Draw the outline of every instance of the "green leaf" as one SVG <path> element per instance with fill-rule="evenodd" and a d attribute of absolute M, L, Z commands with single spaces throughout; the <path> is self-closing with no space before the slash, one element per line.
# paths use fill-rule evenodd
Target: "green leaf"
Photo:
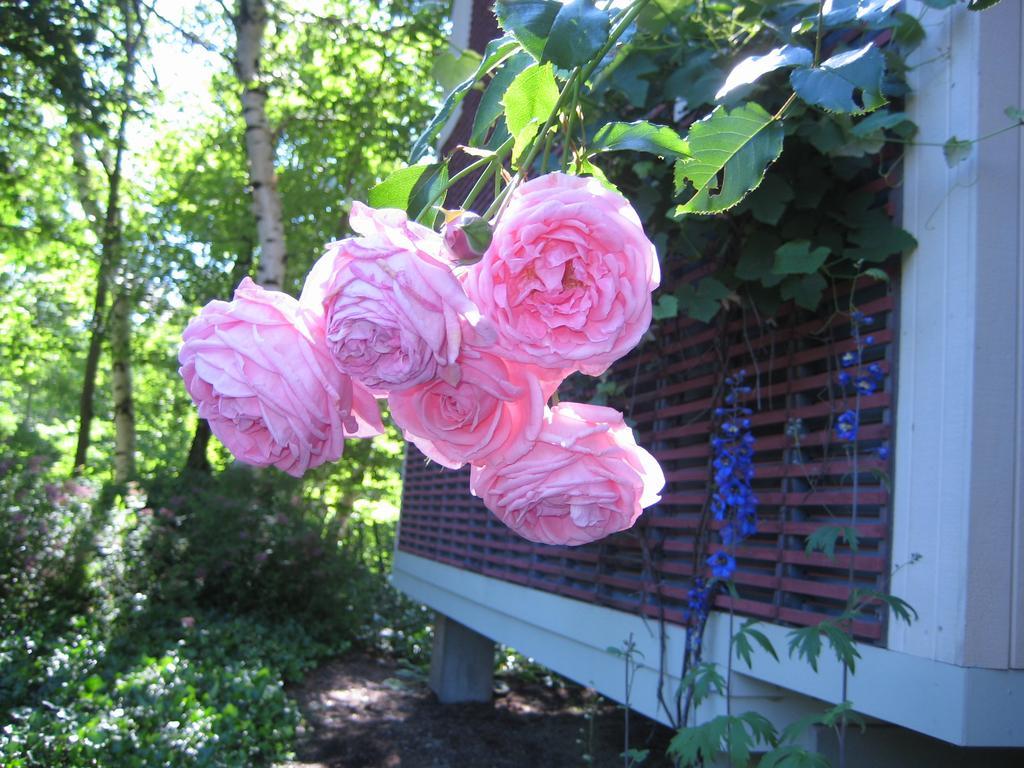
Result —
<path fill-rule="evenodd" d="M 93 674 L 84 681 L 84 687 L 91 693 L 95 693 L 105 688 L 106 684 L 102 677 L 97 674 Z"/>
<path fill-rule="evenodd" d="M 713 693 L 721 696 L 726 690 L 726 680 L 719 672 L 716 664 L 708 662 L 701 662 L 692 668 L 683 679 L 681 683 L 684 689 L 692 686 L 695 705 L 699 705 Z"/>
<path fill-rule="evenodd" d="M 823 292 L 827 285 L 825 278 L 816 272 L 802 276 L 792 276 L 787 278 L 780 287 L 780 295 L 785 300 L 794 300 L 797 305 L 809 310 L 815 310 L 820 302 Z"/>
<path fill-rule="evenodd" d="M 553 24 L 561 9 L 561 4 L 555 0 L 499 0 L 495 4 L 495 13 L 501 28 L 511 35 L 538 61 L 542 60 L 543 53 Z"/>
<path fill-rule="evenodd" d="M 553 63 L 560 68 L 569 69 L 584 64 L 596 55 L 608 39 L 610 20 L 609 11 L 598 9 L 592 0 L 571 0 L 561 6 L 551 26 L 548 38 L 543 50 L 542 59 Z"/>
<path fill-rule="evenodd" d="M 841 664 L 848 668 L 851 674 L 855 673 L 857 659 L 861 658 L 849 632 L 827 619 L 818 625 L 821 632 L 826 638 Z"/>
<path fill-rule="evenodd" d="M 742 722 L 749 731 L 754 740 L 754 745 L 760 744 L 771 745 L 777 741 L 777 736 L 775 728 L 769 719 L 760 713 L 753 711 L 748 711 L 738 716 L 737 719 Z"/>
<path fill-rule="evenodd" d="M 859 539 L 856 530 L 850 526 L 841 526 L 823 525 L 811 533 L 807 538 L 805 546 L 806 553 L 810 554 L 815 551 L 821 551 L 830 559 L 834 559 L 837 541 L 841 538 L 849 545 L 851 551 L 855 553 L 858 547 Z"/>
<path fill-rule="evenodd" d="M 777 653 L 768 637 L 758 630 L 750 628 L 747 632 L 762 648 L 778 662 L 779 658 Z"/>
<path fill-rule="evenodd" d="M 893 112 L 879 110 L 861 120 L 851 128 L 851 132 L 854 136 L 865 138 L 883 130 L 892 130 L 899 127 L 909 126 L 911 130 L 898 132 L 905 138 L 909 138 L 916 130 L 916 126 L 904 112 Z"/>
<path fill-rule="evenodd" d="M 396 171 L 370 190 L 367 203 L 373 208 L 397 208 L 406 211 L 411 219 L 418 219 L 438 196 L 448 179 L 447 165 L 443 163 L 415 165 Z"/>
<path fill-rule="evenodd" d="M 809 274 L 817 272 L 825 262 L 830 252 L 828 248 L 821 246 L 811 248 L 811 242 L 804 240 L 800 240 L 785 243 L 775 250 L 775 260 L 772 270 L 775 274 Z"/>
<path fill-rule="evenodd" d="M 905 253 L 916 247 L 917 241 L 912 235 L 894 224 L 890 218 L 882 212 L 875 210 L 867 212 L 860 217 L 857 228 L 850 234 L 850 241 L 859 247 L 844 249 L 843 256 L 853 261 L 882 262 L 892 254 Z"/>
<path fill-rule="evenodd" d="M 619 757 L 623 758 L 628 766 L 638 766 L 644 762 L 650 754 L 650 749 L 646 749 L 630 748 L 630 749 L 620 754 Z"/>
<path fill-rule="evenodd" d="M 597 131 L 589 147 L 593 153 L 623 150 L 629 150 L 648 153 L 669 159 L 681 158 L 688 155 L 687 144 L 672 127 L 656 125 L 642 120 L 630 123 L 616 122 L 606 124 Z"/>
<path fill-rule="evenodd" d="M 736 276 L 742 280 L 749 281 L 760 280 L 766 288 L 777 285 L 783 280 L 783 276 L 775 274 L 772 270 L 775 258 L 775 250 L 780 246 L 780 237 L 773 231 L 761 229 L 751 232 L 743 243 L 739 259 L 735 271 Z"/>
<path fill-rule="evenodd" d="M 588 175 L 592 176 L 596 179 L 607 189 L 618 194 L 621 194 L 620 190 L 609 180 L 601 168 L 594 164 L 587 158 L 583 158 L 578 167 L 577 174 L 584 176 Z"/>
<path fill-rule="evenodd" d="M 722 80 L 722 72 L 715 66 L 713 54 L 708 51 L 700 51 L 686 57 L 682 66 L 674 71 L 665 81 L 662 91 L 663 97 L 667 100 L 682 100 L 684 109 L 693 110 L 705 104 L 713 104 L 716 92 Z"/>
<path fill-rule="evenodd" d="M 726 742 L 731 765 L 747 766 L 749 761 L 751 748 L 755 745 L 742 721 L 737 718 L 729 717 L 726 727 Z"/>
<path fill-rule="evenodd" d="M 724 715 L 716 717 L 709 721 L 698 726 L 681 728 L 670 742 L 667 752 L 670 756 L 674 756 L 680 764 L 688 766 L 703 763 L 713 760 L 720 750 L 724 738 L 728 729 L 730 718 Z"/>
<path fill-rule="evenodd" d="M 893 33 L 893 42 L 907 50 L 911 50 L 921 44 L 926 36 L 924 29 L 919 20 L 913 15 L 901 12 L 894 15 L 891 22 Z"/>
<path fill-rule="evenodd" d="M 761 647 L 777 661 L 780 661 L 777 653 L 768 637 L 754 627 L 758 622 L 753 619 L 747 619 L 734 636 L 734 646 L 737 657 L 746 662 L 748 668 L 752 668 L 752 659 L 753 647 L 750 642 L 749 638 L 753 638 Z"/>
<path fill-rule="evenodd" d="M 758 768 L 830 768 L 830 764 L 824 756 L 816 752 L 810 752 L 805 748 L 791 744 L 777 747 L 766 753 L 761 757 L 758 763 Z"/>
<path fill-rule="evenodd" d="M 515 141 L 512 160 L 517 161 L 535 136 L 543 123 L 547 121 L 559 98 L 559 92 L 551 64 L 534 64 L 519 73 L 509 86 L 504 96 L 503 101 L 508 128 Z"/>
<path fill-rule="evenodd" d="M 829 29 L 849 25 L 856 22 L 874 27 L 897 8 L 901 0 L 834 0 L 829 4 L 831 8 L 822 18 L 824 28 Z"/>
<path fill-rule="evenodd" d="M 994 6 L 1001 0 L 969 0 L 967 7 L 969 11 L 982 11 Z"/>
<path fill-rule="evenodd" d="M 733 646 L 736 657 L 746 663 L 748 669 L 752 669 L 752 658 L 753 648 L 745 633 L 742 630 L 734 636 Z"/>
<path fill-rule="evenodd" d="M 917 612 L 911 605 L 901 598 L 875 590 L 855 590 L 850 599 L 847 614 L 852 617 L 860 614 L 864 606 L 873 601 L 882 602 L 893 612 L 897 619 L 903 621 L 909 625 L 919 618 Z"/>
<path fill-rule="evenodd" d="M 518 47 L 516 41 L 508 37 L 493 40 L 486 46 L 482 59 L 474 75 L 461 83 L 450 93 L 423 133 L 416 139 L 410 151 L 409 158 L 409 165 L 417 163 L 432 149 L 433 144 L 441 130 L 447 123 L 456 108 L 464 100 L 465 95 L 480 78 L 506 58 Z"/>
<path fill-rule="evenodd" d="M 795 69 L 791 74 L 790 81 L 798 96 L 806 102 L 832 112 L 859 114 L 872 111 L 887 102 L 880 92 L 885 69 L 884 57 L 871 42 L 861 48 L 838 54 L 823 62 L 819 67 Z"/>
<path fill-rule="evenodd" d="M 471 49 L 467 49 L 459 53 L 452 51 L 447 51 L 439 55 L 435 60 L 431 69 L 431 73 L 447 94 L 476 72 L 483 58 L 479 53 Z"/>
<path fill-rule="evenodd" d="M 622 93 L 633 107 L 642 108 L 646 104 L 650 86 L 650 82 L 644 78 L 648 75 L 659 71 L 659 67 L 650 56 L 643 53 L 632 53 L 624 59 L 620 65 L 616 67 L 610 78 L 609 87 Z"/>
<path fill-rule="evenodd" d="M 720 106 L 708 117 L 692 125 L 688 135 L 688 144 L 692 157 L 679 160 L 675 166 L 676 194 L 682 193 L 689 182 L 695 192 L 689 200 L 675 209 L 677 215 L 692 213 L 704 214 L 721 212 L 734 206 L 761 183 L 766 169 L 780 154 L 783 141 L 783 127 L 757 104 L 752 102 L 730 111 Z"/>
<path fill-rule="evenodd" d="M 676 294 L 679 301 L 679 308 L 686 312 L 688 316 L 703 322 L 709 322 L 721 307 L 721 301 L 730 295 L 729 289 L 717 279 L 708 277 L 700 280 L 696 286 L 691 283 L 681 285 Z"/>
<path fill-rule="evenodd" d="M 795 195 L 794 190 L 786 180 L 777 174 L 767 174 L 761 185 L 746 198 L 745 203 L 755 219 L 761 222 L 775 226 L 787 208 L 787 204 L 793 200 Z"/>
<path fill-rule="evenodd" d="M 752 84 L 766 74 L 788 66 L 810 66 L 813 61 L 813 55 L 809 49 L 797 46 L 787 45 L 774 49 L 767 54 L 751 56 L 745 59 L 735 66 L 728 76 L 724 84 L 715 96 L 715 100 L 722 100 L 730 93 L 739 87 Z"/>
<path fill-rule="evenodd" d="M 952 168 L 969 157 L 972 151 L 973 142 L 959 139 L 955 136 L 951 136 L 943 145 L 943 153 L 948 167 Z"/>
<path fill-rule="evenodd" d="M 1024 122 L 1024 108 L 1009 106 L 1003 111 L 1011 121 L 1019 123 Z"/>
<path fill-rule="evenodd" d="M 888 283 L 891 279 L 889 274 L 882 269 L 874 267 L 864 270 L 862 274 L 865 276 L 870 277 L 879 281 Z"/>
<path fill-rule="evenodd" d="M 818 663 L 822 648 L 819 629 L 816 625 L 792 630 L 789 634 L 789 654 L 791 658 L 795 652 L 799 658 L 806 660 L 814 672 L 818 672 Z"/>
<path fill-rule="evenodd" d="M 532 64 L 533 60 L 527 52 L 521 52 L 511 57 L 498 71 L 488 84 L 482 96 L 475 115 L 470 140 L 471 144 L 478 145 L 484 138 L 488 130 L 501 115 L 504 109 L 502 101 L 509 86 L 518 74 Z"/>
<path fill-rule="evenodd" d="M 679 308 L 679 302 L 675 295 L 668 294 L 662 294 L 652 309 L 652 315 L 654 320 L 661 320 L 674 318 L 678 316 Z"/>

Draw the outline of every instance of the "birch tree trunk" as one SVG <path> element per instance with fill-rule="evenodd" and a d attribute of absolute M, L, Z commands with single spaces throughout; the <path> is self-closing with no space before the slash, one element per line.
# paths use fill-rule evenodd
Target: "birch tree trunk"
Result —
<path fill-rule="evenodd" d="M 131 298 L 128 284 L 123 283 L 116 288 L 110 315 L 110 348 L 112 369 L 111 373 L 115 430 L 114 479 L 117 484 L 125 483 L 134 478 L 136 473 L 136 434 L 133 398 L 131 360 Z"/>
<path fill-rule="evenodd" d="M 79 412 L 79 425 L 73 471 L 78 474 L 86 464 L 91 437 L 91 425 L 94 415 L 94 399 L 99 360 L 106 331 L 107 298 L 111 277 L 117 261 L 122 239 L 120 195 L 128 123 L 132 112 L 133 86 L 137 60 L 137 49 L 144 35 L 145 21 L 140 15 L 138 5 L 125 3 L 121 7 L 125 18 L 124 59 L 121 84 L 122 109 L 114 144 L 113 163 L 106 169 L 108 181 L 106 208 L 101 230 L 97 232 L 100 243 L 100 259 L 97 271 L 93 311 L 90 323 L 90 338 L 85 362 Z M 75 181 L 83 208 L 95 227 L 99 226 L 99 209 L 91 188 L 91 178 L 85 148 L 84 135 L 79 130 L 71 133 Z M 134 440 L 134 421 L 132 425 Z"/>
<path fill-rule="evenodd" d="M 91 437 L 90 433 L 94 410 L 94 399 L 99 360 L 106 331 L 107 298 L 110 279 L 121 238 L 119 195 L 129 109 L 127 104 L 122 113 L 116 141 L 114 165 L 110 172 L 107 205 L 101 232 L 100 261 L 97 271 L 93 311 L 90 323 L 90 338 L 85 362 L 79 412 L 79 428 L 74 463 L 75 472 L 79 472 L 86 464 Z M 83 202 L 83 208 L 89 211 L 90 205 Z"/>
<path fill-rule="evenodd" d="M 237 13 L 232 18 L 236 33 L 236 44 L 234 68 L 242 88 L 241 99 L 243 118 L 246 126 L 245 141 L 250 183 L 253 197 L 252 209 L 256 222 L 260 248 L 260 257 L 257 269 L 256 282 L 267 289 L 282 290 L 284 285 L 287 256 L 281 204 L 274 165 L 273 137 L 266 114 L 267 94 L 259 80 L 259 64 L 267 18 L 266 0 L 239 0 Z"/>

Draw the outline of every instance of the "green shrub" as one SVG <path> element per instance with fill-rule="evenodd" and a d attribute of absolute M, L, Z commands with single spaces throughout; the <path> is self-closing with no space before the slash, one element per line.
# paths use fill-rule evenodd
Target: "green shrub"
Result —
<path fill-rule="evenodd" d="M 78 620 L 75 630 L 48 644 L 42 637 L 6 637 L 0 645 L 0 685 L 6 692 L 21 687 L 22 701 L 7 710 L 9 723 L 0 733 L 0 755 L 5 766 L 94 766 L 111 767 L 268 765 L 289 756 L 298 720 L 297 710 L 284 694 L 281 668 L 296 673 L 311 663 L 313 645 L 294 624 L 274 630 L 246 619 L 202 620 L 138 647 L 139 637 L 106 640 L 100 627 Z M 30 696 L 24 696 L 24 681 L 11 681 L 28 670 L 34 679 Z"/>
<path fill-rule="evenodd" d="M 82 568 L 90 535 L 92 486 L 79 480 L 53 478 L 48 471 L 53 458 L 43 446 L 30 441 L 29 450 L 0 456 L 0 623 L 7 625 L 11 623 L 50 624 L 80 608 L 85 598 Z"/>
<path fill-rule="evenodd" d="M 387 581 L 396 526 L 302 497 L 300 485 L 278 473 L 234 468 L 218 475 L 152 479 L 142 485 L 108 489 L 97 499 L 89 485 L 52 478 L 46 446 L 26 436 L 18 451 L 0 459 L 0 621 L 0 764 L 7 766 L 261 766 L 287 758 L 299 716 L 282 683 L 298 679 L 318 661 L 354 646 L 403 656 L 413 665 L 425 666 L 430 646 L 429 612 L 398 594 Z"/>

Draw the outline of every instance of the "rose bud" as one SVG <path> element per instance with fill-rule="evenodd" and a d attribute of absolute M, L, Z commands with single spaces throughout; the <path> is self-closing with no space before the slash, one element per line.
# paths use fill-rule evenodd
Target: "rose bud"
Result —
<path fill-rule="evenodd" d="M 479 262 L 491 242 L 493 231 L 489 223 L 473 212 L 465 211 L 445 211 L 445 226 L 443 232 L 443 240 L 453 265 L 458 266 L 468 266 Z"/>

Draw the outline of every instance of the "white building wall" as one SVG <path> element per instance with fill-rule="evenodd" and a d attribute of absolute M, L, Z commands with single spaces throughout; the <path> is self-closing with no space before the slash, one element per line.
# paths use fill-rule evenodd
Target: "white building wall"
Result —
<path fill-rule="evenodd" d="M 1003 668 L 1024 663 L 1021 556 L 1022 312 L 1022 131 L 1017 128 L 978 142 L 967 159 L 950 169 L 941 149 L 948 138 L 974 139 L 1011 126 L 1004 109 L 1021 104 L 1022 3 L 1007 1 L 984 13 L 969 13 L 963 6 L 940 13 L 914 1 L 907 10 L 921 17 L 929 39 L 911 58 L 910 81 L 914 96 L 907 110 L 921 130 L 905 156 L 904 226 L 918 238 L 919 248 L 905 260 L 901 286 L 895 469 L 892 591 L 910 602 L 922 616 L 912 627 L 892 623 L 887 644 L 892 649 L 955 664 Z"/>

